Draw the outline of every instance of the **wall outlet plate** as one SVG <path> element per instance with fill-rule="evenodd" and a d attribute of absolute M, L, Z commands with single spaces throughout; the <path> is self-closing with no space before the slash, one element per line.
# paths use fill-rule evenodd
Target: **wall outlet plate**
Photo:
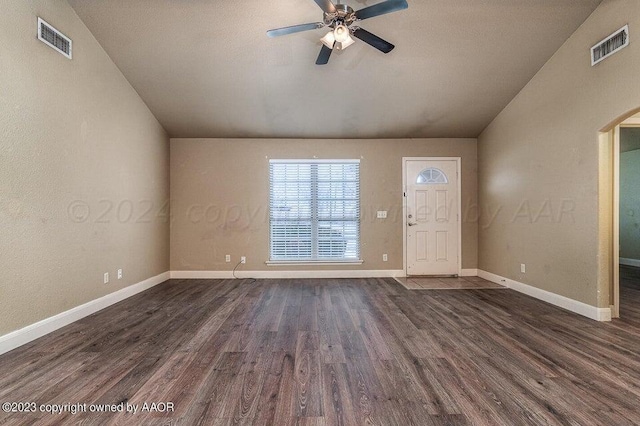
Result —
<path fill-rule="evenodd" d="M 109 273 L 107 272 L 108 273 L 104 273 L 104 278 L 103 276 L 104 280 L 103 278 L 104 284 L 110 283 L 109 282 Z"/>
<path fill-rule="evenodd" d="M 380 219 L 386 219 L 387 217 L 387 211 L 377 211 L 377 218 Z"/>
<path fill-rule="evenodd" d="M 388 256 L 387 254 L 383 254 L 382 259 L 383 257 L 383 262 L 387 262 L 388 260 Z"/>
<path fill-rule="evenodd" d="M 123 278 L 123 271 L 122 269 L 118 269 L 117 274 L 118 281 L 119 280 Z"/>
<path fill-rule="evenodd" d="M 521 273 L 526 273 L 526 266 L 525 264 L 521 264 Z"/>
<path fill-rule="evenodd" d="M 225 261 L 226 263 L 230 263 L 231 261 L 231 257 L 230 255 L 226 255 L 225 257 Z"/>
<path fill-rule="evenodd" d="M 246 257 L 244 256 L 241 257 L 241 262 L 242 264 L 246 264 Z"/>

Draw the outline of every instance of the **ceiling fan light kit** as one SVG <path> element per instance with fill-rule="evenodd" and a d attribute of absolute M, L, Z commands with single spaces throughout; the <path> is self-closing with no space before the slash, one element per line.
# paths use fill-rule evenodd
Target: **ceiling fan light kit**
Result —
<path fill-rule="evenodd" d="M 343 50 L 355 43 L 354 36 L 384 53 L 389 53 L 395 46 L 379 37 L 359 27 L 356 22 L 374 17 L 408 8 L 407 0 L 389 0 L 355 11 L 349 6 L 342 4 L 334 4 L 329 0 L 314 0 L 324 12 L 323 21 L 314 23 L 291 26 L 267 31 L 268 37 L 274 37 L 328 27 L 332 29 L 320 39 L 323 46 L 316 62 L 317 65 L 324 65 L 328 63 L 331 53 L 334 49 Z"/>
<path fill-rule="evenodd" d="M 320 40 L 325 46 L 331 49 L 333 49 L 336 41 L 335 42 L 335 37 L 333 31 L 330 31 L 323 37 Z"/>
<path fill-rule="evenodd" d="M 351 45 L 356 42 L 351 36 L 349 29 L 343 25 L 338 25 L 335 30 L 329 32 L 323 37 L 319 40 L 327 47 L 333 49 L 343 50 Z"/>
<path fill-rule="evenodd" d="M 351 37 L 350 36 L 343 42 L 336 42 L 336 45 L 335 43 L 334 48 L 336 48 L 339 50 L 343 50 L 355 43 L 355 40 Z"/>
<path fill-rule="evenodd" d="M 337 26 L 336 27 L 334 31 L 335 38 L 337 42 L 345 42 L 349 37 L 350 39 L 349 31 L 345 25 L 341 24 Z"/>

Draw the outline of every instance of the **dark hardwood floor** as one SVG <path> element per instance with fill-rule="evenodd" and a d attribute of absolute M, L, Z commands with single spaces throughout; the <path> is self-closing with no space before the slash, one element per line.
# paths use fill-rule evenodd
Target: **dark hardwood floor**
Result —
<path fill-rule="evenodd" d="M 620 312 L 622 320 L 629 320 L 640 328 L 640 268 L 625 266 L 620 266 Z"/>
<path fill-rule="evenodd" d="M 132 404 L 172 402 L 176 411 L 167 413 L 141 412 L 141 405 L 136 414 L 81 414 L 0 413 L 0 424 L 154 424 L 361 425 L 465 425 L 625 425 L 640 424 L 640 274 L 633 270 L 624 272 L 622 319 L 600 324 L 509 290 L 457 290 L 409 291 L 392 279 L 311 280 L 172 280 L 0 357 L 0 402 L 35 402 L 39 404 Z"/>

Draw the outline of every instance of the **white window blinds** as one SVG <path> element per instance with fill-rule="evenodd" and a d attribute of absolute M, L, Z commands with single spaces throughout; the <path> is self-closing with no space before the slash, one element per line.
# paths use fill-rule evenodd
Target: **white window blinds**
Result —
<path fill-rule="evenodd" d="M 270 261 L 359 261 L 360 207 L 359 184 L 359 160 L 333 160 L 329 161 L 309 160 L 270 160 Z"/>

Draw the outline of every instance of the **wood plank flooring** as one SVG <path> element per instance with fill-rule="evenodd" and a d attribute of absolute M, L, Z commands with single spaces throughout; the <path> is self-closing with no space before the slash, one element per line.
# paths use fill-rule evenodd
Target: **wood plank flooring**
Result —
<path fill-rule="evenodd" d="M 410 290 L 451 290 L 456 289 L 460 290 L 479 289 L 502 289 L 507 288 L 479 277 L 397 277 L 396 280 L 406 288 Z"/>
<path fill-rule="evenodd" d="M 39 404 L 133 404 L 172 402 L 176 411 L 165 413 L 150 412 L 124 413 L 0 413 L 0 424 L 183 425 L 253 424 L 258 425 L 631 425 L 640 423 L 640 273 L 633 270 L 623 272 L 622 319 L 607 323 L 594 322 L 507 289 L 409 291 L 392 279 L 302 280 L 172 280 L 0 357 L 0 402 L 35 402 Z"/>

